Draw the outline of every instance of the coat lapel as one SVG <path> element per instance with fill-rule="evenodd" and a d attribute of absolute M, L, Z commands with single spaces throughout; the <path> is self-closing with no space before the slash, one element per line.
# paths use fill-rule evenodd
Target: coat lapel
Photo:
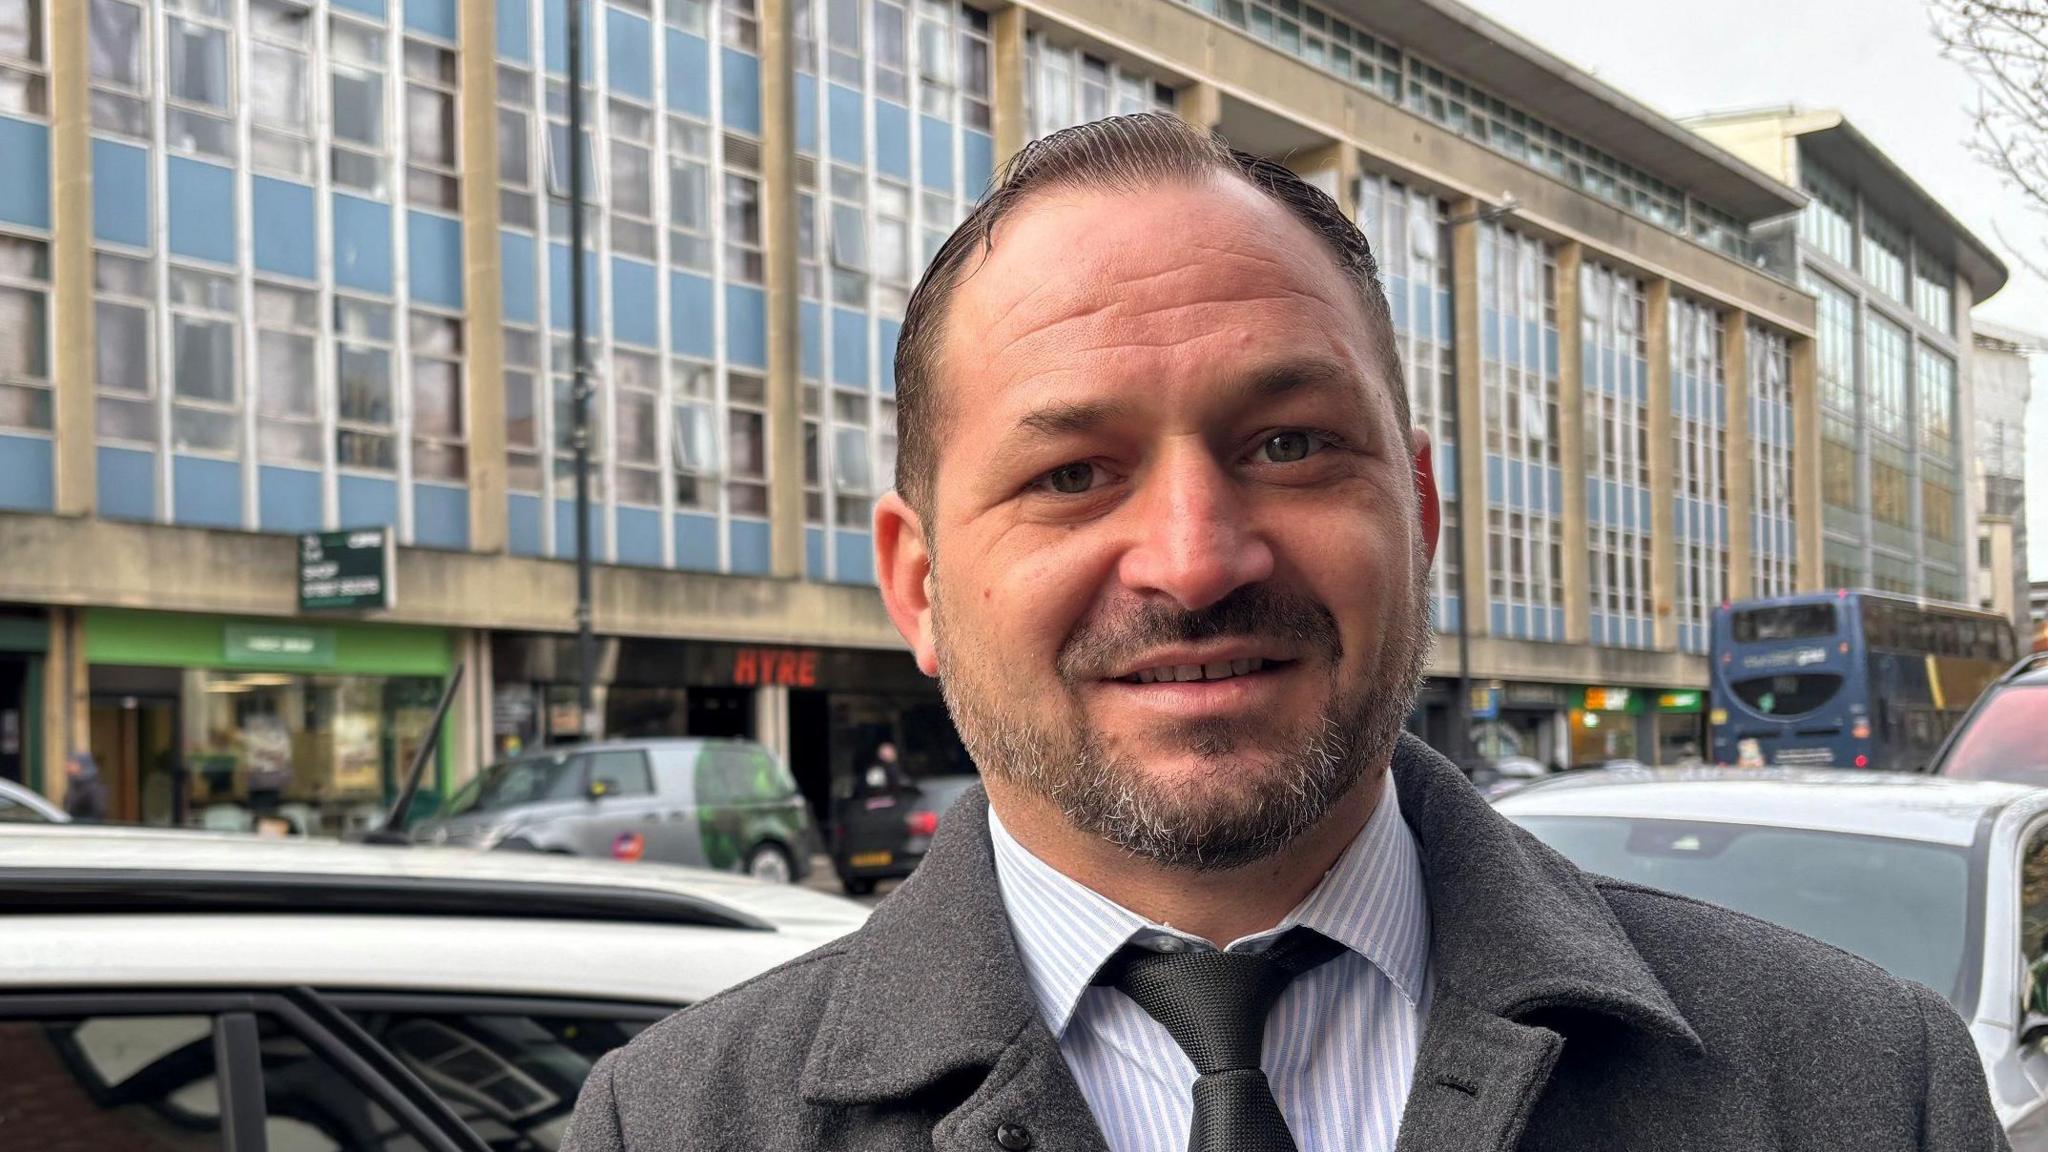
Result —
<path fill-rule="evenodd" d="M 1448 991 L 1437 993 L 1428 1019 L 1395 1152 L 1501 1152 L 1514 1147 L 1562 1049 L 1563 1037 L 1551 1030 L 1518 1023 L 1474 1006 Z"/>

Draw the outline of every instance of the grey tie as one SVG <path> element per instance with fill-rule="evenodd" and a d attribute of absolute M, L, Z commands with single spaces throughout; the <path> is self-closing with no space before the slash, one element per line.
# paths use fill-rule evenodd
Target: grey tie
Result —
<path fill-rule="evenodd" d="M 1306 927 L 1296 927 L 1262 953 L 1247 953 L 1206 950 L 1162 953 L 1127 944 L 1103 968 L 1093 982 L 1121 990 L 1164 1027 L 1193 1063 L 1198 1075 L 1193 1087 L 1194 1118 L 1188 1145 L 1190 1152 L 1296 1152 L 1296 1146 L 1261 1065 L 1264 1026 L 1273 1005 L 1293 979 L 1342 953 L 1343 946 Z"/>

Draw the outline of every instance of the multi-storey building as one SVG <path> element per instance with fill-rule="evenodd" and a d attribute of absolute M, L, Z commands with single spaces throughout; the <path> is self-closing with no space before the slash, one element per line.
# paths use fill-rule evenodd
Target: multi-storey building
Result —
<path fill-rule="evenodd" d="M 570 284 L 582 275 L 593 308 L 595 613 L 605 732 L 749 734 L 788 754 L 812 797 L 890 736 L 919 772 L 964 767 L 934 687 L 918 676 L 873 595 L 869 513 L 894 468 L 893 348 L 907 290 L 1002 159 L 1039 134 L 1113 112 L 1166 108 L 1305 172 L 1354 213 L 1380 253 L 1417 418 L 1435 435 L 1447 524 L 1433 596 L 1441 643 L 1417 727 L 1446 741 L 1467 672 L 1487 747 L 1555 760 L 1676 756 L 1699 730 L 1708 612 L 1723 599 L 1820 585 L 1817 459 L 1812 297 L 1757 265 L 1748 230 L 1803 206 L 1796 191 L 1449 0 L 1327 4 L 1288 0 L 587 0 L 588 128 L 569 139 L 564 0 L 0 0 L 0 634 L 0 771 L 57 790 L 65 752 L 91 748 L 107 769 L 118 816 L 231 824 L 266 806 L 328 831 L 370 818 L 456 665 L 468 672 L 443 755 L 443 789 L 495 752 L 587 735 L 574 692 Z M 380 526 L 396 533 L 396 604 L 351 618 L 299 614 L 299 532 Z M 587 174 L 590 256 L 569 266 L 569 165 Z"/>
<path fill-rule="evenodd" d="M 1824 576 L 1828 587 L 1865 587 L 1952 602 L 1972 601 L 1976 534 L 1967 486 L 1973 428 L 1970 381 L 1970 309 L 2002 288 L 2008 272 L 1997 256 L 1838 112 L 1779 108 L 1701 117 L 1690 126 L 1810 196 L 1796 228 L 1782 229 L 1762 246 L 1770 267 L 1812 293 L 1817 301 Z"/>
<path fill-rule="evenodd" d="M 1973 324 L 1969 378 L 1975 412 L 1970 495 L 1975 513 L 1977 558 L 1974 601 L 1978 607 L 2010 615 L 2021 637 L 2028 634 L 2027 596 L 2029 582 L 2026 492 L 2026 421 L 2031 389 L 2031 359 L 2048 346 L 2043 338 L 1978 319 Z"/>

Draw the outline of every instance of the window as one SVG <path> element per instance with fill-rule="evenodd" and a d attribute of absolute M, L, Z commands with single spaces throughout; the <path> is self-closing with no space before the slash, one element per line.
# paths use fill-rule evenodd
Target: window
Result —
<path fill-rule="evenodd" d="M 832 448 L 833 482 L 837 493 L 834 522 L 841 528 L 860 530 L 869 528 L 872 512 L 872 496 L 875 492 L 873 462 L 870 446 L 870 399 L 867 393 L 835 390 L 833 394 L 833 434 Z"/>
<path fill-rule="evenodd" d="M 720 0 L 719 5 L 721 39 L 725 46 L 749 53 L 757 52 L 759 39 L 757 7 L 755 0 Z"/>
<path fill-rule="evenodd" d="M 140 1149 L 162 1147 L 165 1131 L 177 1133 L 176 1147 L 201 1152 L 224 1148 L 213 1017 L 206 1015 L 129 1015 L 0 1020 L 0 1060 L 15 1087 L 32 1089 L 39 1105 L 10 1111 L 7 1142 L 22 1148 L 96 1147 Z"/>
<path fill-rule="evenodd" d="M 145 140 L 150 134 L 147 97 L 149 75 L 146 18 L 142 7 L 127 0 L 90 0 L 88 11 L 90 76 L 92 85 L 92 125 L 96 129 Z M 0 88 L 5 88 L 5 70 L 0 68 Z"/>
<path fill-rule="evenodd" d="M 828 75 L 831 80 L 855 88 L 861 87 L 863 82 L 863 65 L 861 16 L 862 0 L 824 0 L 827 15 Z M 900 38 L 900 8 L 897 17 Z M 899 38 L 897 46 L 900 53 L 901 42 Z"/>
<path fill-rule="evenodd" d="M 1027 40 L 1027 119 L 1034 137 L 1041 137 L 1065 127 L 1085 123 L 1117 111 L 1173 111 L 1172 90 L 1076 50 L 1051 43 L 1034 31 Z"/>
<path fill-rule="evenodd" d="M 879 284 L 903 290 L 901 296 L 892 296 L 884 311 L 900 313 L 915 271 L 911 250 L 910 193 L 906 186 L 884 179 L 878 179 L 875 185 L 875 236 L 874 271 Z"/>
<path fill-rule="evenodd" d="M 334 143 L 331 152 L 332 178 L 337 185 L 381 197 L 388 195 L 387 143 L 384 129 L 386 78 L 383 32 L 337 14 L 330 16 L 331 96 L 331 127 Z"/>
<path fill-rule="evenodd" d="M 660 361 L 656 355 L 616 348 L 612 356 L 614 456 L 616 463 L 616 494 L 621 503 L 658 507 L 661 502 L 660 448 L 661 426 L 659 415 L 661 376 Z"/>
<path fill-rule="evenodd" d="M 717 482 L 719 475 L 716 411 L 714 401 L 714 371 L 710 365 L 676 358 L 670 366 L 674 400 L 673 461 L 676 506 L 679 510 L 716 512 L 718 505 Z"/>
<path fill-rule="evenodd" d="M 1907 338 L 1903 329 L 1873 312 L 1866 319 L 1866 376 L 1870 409 L 1870 424 L 1873 429 L 1902 439 L 1907 433 Z"/>
<path fill-rule="evenodd" d="M 702 37 L 707 32 L 707 0 L 666 0 L 664 7 L 664 16 L 667 23 L 685 32 Z"/>
<path fill-rule="evenodd" d="M 510 1002 L 498 1007 L 458 1012 L 428 1000 L 336 997 L 370 1036 L 394 1054 L 495 1152 L 553 1149 L 559 1143 L 562 1124 L 593 1065 L 602 1055 L 632 1039 L 655 1018 L 546 1015 Z"/>
<path fill-rule="evenodd" d="M 1914 305 L 1916 313 L 1943 334 L 1955 335 L 1954 273 L 1931 254 L 1921 251 L 1916 254 L 1914 277 Z"/>
<path fill-rule="evenodd" d="M 1897 301 L 1908 302 L 1905 278 L 1905 260 L 1906 244 L 1903 232 L 1866 205 L 1863 243 L 1861 248 L 1862 270 L 1866 279 L 1880 292 Z"/>
<path fill-rule="evenodd" d="M 575 431 L 576 415 L 574 345 L 568 337 L 558 337 L 550 343 L 551 376 L 554 416 L 554 493 L 559 498 L 573 498 L 576 483 L 575 456 Z M 588 382 L 591 390 L 586 408 L 588 454 L 591 462 L 590 479 L 590 497 L 594 504 L 605 499 L 605 472 L 602 465 L 606 441 L 605 430 L 607 414 L 598 385 L 595 348 L 591 350 Z"/>
<path fill-rule="evenodd" d="M 411 363 L 413 474 L 420 479 L 460 482 L 466 479 L 466 423 L 463 384 L 464 327 L 460 318 L 416 310 L 410 315 L 409 348 Z"/>
<path fill-rule="evenodd" d="M 542 467 L 540 453 L 542 440 L 541 411 L 538 395 L 538 336 L 533 330 L 507 326 L 504 339 L 504 360 L 505 415 L 507 431 L 507 485 L 514 491 L 537 493 L 542 489 Z"/>
<path fill-rule="evenodd" d="M 534 96 L 531 71 L 500 63 L 498 67 L 498 93 L 497 126 L 500 162 L 499 174 L 501 218 L 505 225 L 530 231 L 538 228 L 532 160 L 531 116 Z"/>
<path fill-rule="evenodd" d="M 764 269 L 762 250 L 761 188 L 758 176 L 750 171 L 738 171 L 728 168 L 724 178 L 724 203 L 726 234 L 725 263 L 726 274 L 730 279 L 755 284 L 763 283 Z"/>
<path fill-rule="evenodd" d="M 100 439 L 154 445 L 159 438 L 155 337 L 155 273 L 151 261 L 101 252 L 95 256 L 96 434 Z M 0 336 L 0 348 L 12 344 Z"/>
<path fill-rule="evenodd" d="M 1808 274 L 1802 277 L 1802 286 L 1817 297 L 1816 328 L 1819 394 L 1822 403 L 1837 412 L 1853 416 L 1858 410 L 1856 379 L 1856 304 L 1855 299 L 1829 281 Z"/>
<path fill-rule="evenodd" d="M 948 120 L 953 118 L 953 95 L 958 71 L 950 20 L 952 5 L 948 0 L 916 0 L 917 18 L 917 60 L 921 86 L 920 108 L 923 113 Z"/>
<path fill-rule="evenodd" d="M 1918 349 L 1918 368 L 1916 384 L 1919 400 L 1920 441 L 1924 451 L 1938 460 L 1951 461 L 1955 458 L 1954 414 L 1956 385 L 1955 361 L 1924 345 Z"/>
<path fill-rule="evenodd" d="M 586 760 L 588 778 L 593 789 L 602 785 L 604 797 L 611 798 L 651 795 L 654 791 L 651 773 L 645 754 L 637 751 L 609 751 L 588 754 L 580 759 Z"/>
<path fill-rule="evenodd" d="M 260 282 L 255 289 L 255 314 L 257 329 L 258 456 L 266 462 L 320 466 L 324 459 L 324 444 L 318 370 L 319 304 L 317 292 Z"/>
<path fill-rule="evenodd" d="M 231 276 L 174 266 L 170 274 L 171 298 L 173 418 L 171 439 L 178 450 L 234 456 L 239 454 L 239 382 L 235 279 Z"/>
<path fill-rule="evenodd" d="M 831 203 L 828 234 L 833 298 L 835 303 L 858 308 L 865 306 L 870 265 L 867 249 L 865 200 L 867 181 L 859 170 L 834 165 L 829 172 Z"/>
<path fill-rule="evenodd" d="M 707 273 L 711 270 L 710 209 L 708 198 L 708 129 L 699 122 L 672 116 L 668 123 L 670 264 Z"/>
<path fill-rule="evenodd" d="M 166 15 L 164 25 L 167 90 L 167 141 L 173 149 L 232 160 L 237 154 L 232 116 L 236 106 L 231 65 L 232 35 L 229 26 L 202 20 L 196 6 L 184 16 Z"/>
<path fill-rule="evenodd" d="M 49 111 L 45 71 L 47 65 L 45 7 L 51 0 L 0 0 L 0 112 L 42 117 Z"/>
<path fill-rule="evenodd" d="M 394 317 L 391 307 L 337 294 L 335 301 L 336 394 L 337 398 L 337 462 L 341 468 L 389 472 L 396 469 L 393 363 Z"/>
<path fill-rule="evenodd" d="M 1955 479 L 1931 467 L 1922 481 L 1922 527 L 1928 539 L 1944 544 L 1954 544 L 1957 540 L 1957 489 Z"/>
<path fill-rule="evenodd" d="M 750 373 L 730 371 L 727 384 L 726 484 L 730 512 L 737 515 L 766 516 L 768 509 L 765 445 L 765 380 Z"/>
<path fill-rule="evenodd" d="M 1873 516 L 1880 523 L 1900 528 L 1911 527 L 1911 487 L 1909 473 L 1902 460 L 1890 459 L 1890 454 L 1873 451 L 1871 462 L 1871 508 Z"/>
<path fill-rule="evenodd" d="M 1844 267 L 1852 267 L 1854 263 L 1855 206 L 1853 193 L 1826 171 L 1807 161 L 1802 163 L 1801 186 L 1811 197 L 1800 218 L 1800 234 L 1807 242 Z"/>
<path fill-rule="evenodd" d="M 51 329 L 49 296 L 50 268 L 48 245 L 42 241 L 0 233 L 0 428 L 48 431 L 52 429 L 52 397 L 50 385 L 50 351 Z"/>
<path fill-rule="evenodd" d="M 404 43 L 407 198 L 411 204 L 451 211 L 460 209 L 458 113 L 457 109 L 457 63 L 455 51 L 410 36 Z"/>
<path fill-rule="evenodd" d="M 656 255 L 653 184 L 653 137 L 656 120 L 653 112 L 643 106 L 615 98 L 610 105 L 610 204 L 613 214 L 610 239 L 613 251 L 653 261 Z"/>
<path fill-rule="evenodd" d="M 905 104 L 908 98 L 908 81 L 907 14 L 902 5 L 884 0 L 874 0 L 870 7 L 873 47 L 871 53 L 875 63 L 875 92 L 879 97 Z"/>

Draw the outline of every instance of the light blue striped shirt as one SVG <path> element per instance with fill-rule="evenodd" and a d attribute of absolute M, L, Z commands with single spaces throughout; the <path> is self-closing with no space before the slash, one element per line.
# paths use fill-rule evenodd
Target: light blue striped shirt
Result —
<path fill-rule="evenodd" d="M 1309 897 L 1273 929 L 1233 942 L 1228 949 L 1256 952 L 1292 926 L 1306 925 L 1346 946 L 1346 951 L 1291 983 L 1267 1020 L 1262 1063 L 1300 1152 L 1392 1151 L 1410 1085 L 1430 995 L 1429 914 L 1417 850 L 1388 780 L 1373 818 Z M 1207 942 L 1147 920 L 1055 870 L 1016 841 L 991 811 L 994 857 L 1002 895 L 1035 998 L 1113 1152 L 1186 1152 L 1192 1120 L 1193 1065 L 1165 1029 L 1121 992 L 1090 984 L 1097 970 L 1128 941 L 1151 947 L 1213 947 Z"/>

